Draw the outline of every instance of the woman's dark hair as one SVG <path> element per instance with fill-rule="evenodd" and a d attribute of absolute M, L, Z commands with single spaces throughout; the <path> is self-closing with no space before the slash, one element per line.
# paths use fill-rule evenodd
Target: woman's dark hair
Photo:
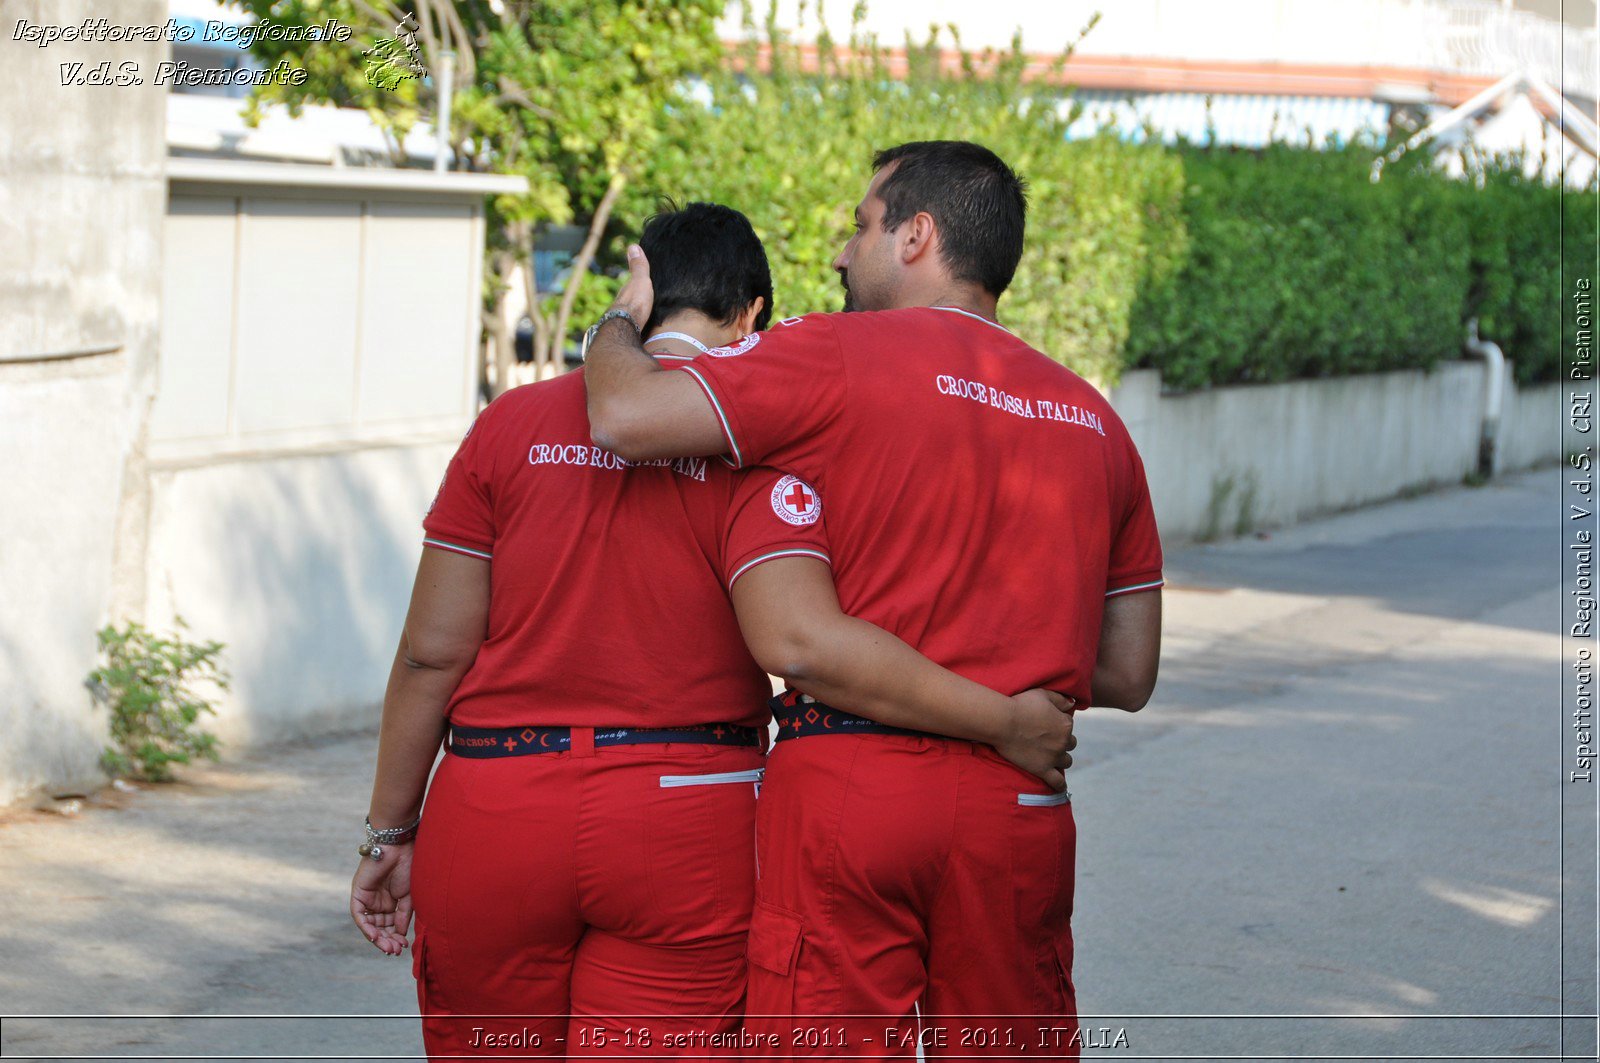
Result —
<path fill-rule="evenodd" d="M 918 212 L 928 211 L 938 227 L 942 260 L 956 279 L 977 284 L 998 298 L 1012 281 L 1023 250 L 1026 207 L 1026 186 L 1016 173 L 988 148 L 966 141 L 927 141 L 906 143 L 877 153 L 872 161 L 874 172 L 898 163 L 880 185 L 877 193 L 886 205 L 881 227 L 889 233 Z"/>
<path fill-rule="evenodd" d="M 763 330 L 770 319 L 773 292 L 770 271 L 764 248 L 745 215 L 721 204 L 693 202 L 680 209 L 667 200 L 663 209 L 646 222 L 639 243 L 648 259 L 654 292 L 654 307 L 645 328 L 646 335 L 676 311 L 693 309 L 727 326 L 759 296 L 764 300 L 754 326 Z"/>

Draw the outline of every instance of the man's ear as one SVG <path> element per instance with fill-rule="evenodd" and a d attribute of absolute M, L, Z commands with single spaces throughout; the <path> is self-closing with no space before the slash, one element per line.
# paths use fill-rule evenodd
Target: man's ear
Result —
<path fill-rule="evenodd" d="M 740 312 L 735 322 L 737 330 L 742 336 L 756 331 L 755 323 L 766 305 L 764 297 L 757 296 L 744 310 Z"/>
<path fill-rule="evenodd" d="M 919 212 L 902 224 L 899 231 L 903 236 L 898 242 L 899 257 L 903 265 L 911 265 L 933 249 L 937 241 L 937 230 L 933 217 L 927 212 Z"/>

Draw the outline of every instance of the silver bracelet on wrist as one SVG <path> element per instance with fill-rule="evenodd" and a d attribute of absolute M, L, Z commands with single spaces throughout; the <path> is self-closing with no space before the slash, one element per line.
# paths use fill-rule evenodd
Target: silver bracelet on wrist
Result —
<path fill-rule="evenodd" d="M 364 821 L 366 840 L 357 849 L 359 855 L 378 861 L 383 857 L 383 845 L 393 845 L 408 842 L 415 838 L 421 819 L 420 815 L 411 824 L 399 827 L 377 829 L 373 827 L 368 816 Z"/>

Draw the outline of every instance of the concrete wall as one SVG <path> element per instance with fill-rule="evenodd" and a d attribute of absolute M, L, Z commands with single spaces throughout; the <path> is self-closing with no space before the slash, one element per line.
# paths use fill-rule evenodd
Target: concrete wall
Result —
<path fill-rule="evenodd" d="M 1189 394 L 1163 394 L 1158 373 L 1147 370 L 1128 373 L 1109 395 L 1143 455 L 1164 540 L 1207 539 L 1292 523 L 1316 515 L 1394 497 L 1404 491 L 1457 483 L 1477 468 L 1485 375 L 1481 363 L 1456 361 L 1429 372 L 1412 371 L 1257 386 L 1220 388 Z M 1545 385 L 1521 392 L 1509 381 L 1509 368 L 1496 471 L 1511 471 L 1560 457 L 1559 385 Z"/>
<path fill-rule="evenodd" d="M 56 24 L 103 16 L 114 23 L 159 24 L 167 17 L 163 0 L 23 2 L 0 7 L 0 345 L 0 679 L 0 804 L 43 784 L 66 788 L 98 779 L 95 766 L 105 727 L 104 713 L 93 710 L 83 680 L 96 661 L 95 631 L 110 618 L 138 609 L 142 580 L 135 578 L 144 500 L 143 447 L 156 363 L 164 176 L 164 91 L 156 86 L 61 85 L 60 64 L 134 61 L 149 72 L 165 57 L 167 44 L 53 44 L 46 49 L 10 40 L 16 20 Z"/>
<path fill-rule="evenodd" d="M 1580 445 L 1568 425 L 1561 384 L 1549 383 L 1518 390 L 1515 386 L 1507 387 L 1497 443 L 1497 469 L 1521 469 L 1559 457 Z"/>
<path fill-rule="evenodd" d="M 421 521 L 461 433 L 431 444 L 349 449 L 247 460 L 231 458 L 153 468 L 148 585 L 148 621 L 162 627 L 181 614 L 197 636 L 224 641 L 235 683 L 222 700 L 212 730 L 233 745 L 346 729 L 376 720 L 421 548 Z"/>

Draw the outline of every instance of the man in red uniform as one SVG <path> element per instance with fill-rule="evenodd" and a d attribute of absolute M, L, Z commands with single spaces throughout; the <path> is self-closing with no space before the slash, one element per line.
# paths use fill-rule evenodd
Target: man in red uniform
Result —
<path fill-rule="evenodd" d="M 1094 387 L 1003 328 L 995 310 L 1022 254 L 1025 195 L 1020 180 L 989 150 L 964 142 L 918 142 L 883 152 L 856 214 L 856 232 L 836 261 L 853 313 L 801 317 L 669 372 L 639 354 L 638 332 L 619 320 L 600 329 L 585 373 L 594 439 L 630 459 L 720 453 L 734 466 L 773 465 L 814 486 L 827 500 L 834 579 L 844 611 L 880 626 L 947 668 L 1003 692 L 1043 686 L 1088 703 L 1138 710 L 1153 689 L 1159 648 L 1161 553 L 1141 462 L 1122 422 Z M 760 1014 L 806 1016 L 799 1040 L 783 1050 L 845 1055 L 913 1054 L 919 1006 L 926 1054 L 1077 1054 L 1071 1039 L 1039 1029 L 1076 1025 L 1070 924 L 1076 831 L 1070 803 L 979 745 L 879 730 L 842 698 L 831 708 L 788 696 L 780 712 L 781 740 L 770 757 L 758 815 L 758 898 L 750 933 L 749 1028 L 789 1036 L 796 1023 L 758 1020 Z M 802 626 L 774 617 L 744 629 L 757 660 L 803 689 L 815 646 Z M 769 583 L 786 584 L 794 601 L 831 594 L 820 562 L 794 557 L 766 566 L 734 588 L 735 603 Z M 637 318 L 650 304 L 649 264 L 630 249 L 633 276 L 615 304 Z"/>
<path fill-rule="evenodd" d="M 796 556 L 828 565 L 820 499 L 810 485 L 769 469 L 736 474 L 702 457 L 629 462 L 590 443 L 581 373 L 507 392 L 481 414 L 452 461 L 425 523 L 425 548 L 386 700 L 366 852 L 352 887 L 352 917 L 378 949 L 399 955 L 413 905 L 418 919 L 413 963 L 430 1057 L 572 1055 L 707 1056 L 737 1049 L 754 881 L 754 812 L 771 688 L 746 651 L 726 593 L 775 561 Z M 1071 727 L 1041 691 L 1013 700 L 934 666 L 898 640 L 838 612 L 836 599 L 795 603 L 745 596 L 750 619 L 795 613 L 820 637 L 850 648 L 817 668 L 812 693 L 858 699 L 885 722 L 936 716 L 951 733 L 991 741 L 1053 780 Z M 643 238 L 663 263 L 662 306 L 647 327 L 657 358 L 680 365 L 704 347 L 741 338 L 761 323 L 772 289 L 760 243 L 741 214 L 699 203 L 651 221 Z M 414 848 L 407 836 L 446 728 L 451 742 L 431 784 Z"/>

